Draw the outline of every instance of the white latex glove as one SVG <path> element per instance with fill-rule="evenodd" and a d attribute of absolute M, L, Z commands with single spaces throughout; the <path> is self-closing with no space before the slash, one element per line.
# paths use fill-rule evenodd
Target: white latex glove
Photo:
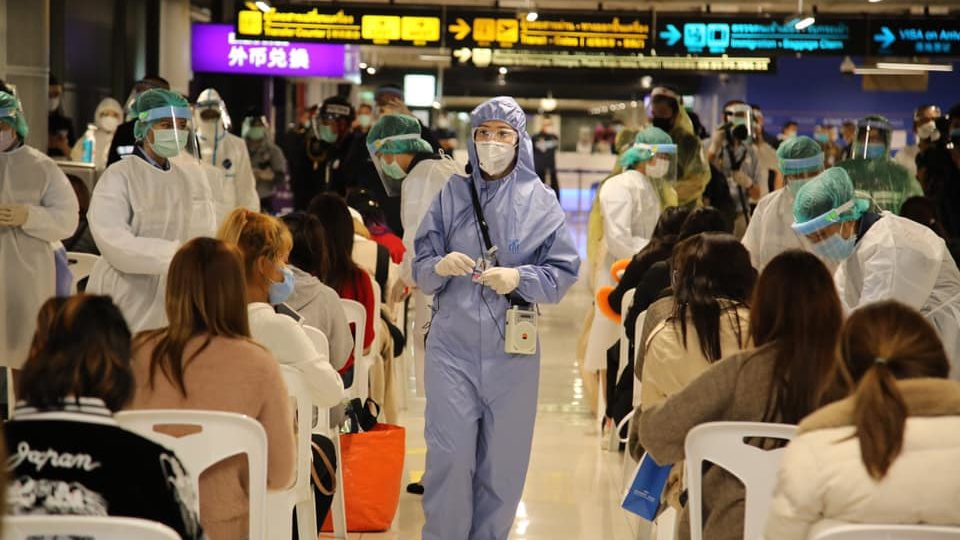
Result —
<path fill-rule="evenodd" d="M 434 269 L 437 274 L 442 277 L 457 277 L 466 275 L 472 273 L 475 263 L 475 261 L 465 254 L 458 252 L 452 252 L 445 256 L 435 265 Z"/>
<path fill-rule="evenodd" d="M 732 176 L 733 180 L 741 187 L 745 189 L 749 189 L 753 184 L 753 180 L 746 174 L 743 171 L 740 170 L 732 172 Z"/>
<path fill-rule="evenodd" d="M 28 207 L 24 205 L 12 204 L 8 204 L 6 205 L 0 205 L 0 226 L 20 227 L 26 222 L 29 214 Z"/>
<path fill-rule="evenodd" d="M 494 267 L 484 272 L 481 276 L 481 283 L 486 286 L 489 287 L 499 294 L 506 295 L 514 291 L 519 286 L 520 280 L 520 272 L 515 268 Z"/>

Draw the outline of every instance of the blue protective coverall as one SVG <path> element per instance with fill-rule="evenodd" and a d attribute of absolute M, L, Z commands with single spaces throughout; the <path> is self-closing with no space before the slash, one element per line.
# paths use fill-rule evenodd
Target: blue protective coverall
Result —
<path fill-rule="evenodd" d="M 453 176 L 434 201 L 422 222 L 415 241 L 414 279 L 425 294 L 435 295 L 435 311 L 426 346 L 425 383 L 426 396 L 425 431 L 427 450 L 423 505 L 426 517 L 422 538 L 433 540 L 506 540 L 521 497 L 529 461 L 536 411 L 539 375 L 539 356 L 517 356 L 504 353 L 505 313 L 509 305 L 506 298 L 471 280 L 471 276 L 441 278 L 433 268 L 444 255 L 456 251 L 477 259 L 485 249 L 472 205 L 468 181 L 475 184 L 500 265 L 519 269 L 520 283 L 514 294 L 532 303 L 557 303 L 577 279 L 580 261 L 556 195 L 543 184 L 534 171 L 532 145 L 526 130 L 524 112 L 512 98 L 498 97 L 481 104 L 470 114 L 473 128 L 490 119 L 508 122 L 519 134 L 516 165 L 509 175 L 493 182 L 482 179 L 473 139 L 468 142 L 471 177 Z"/>

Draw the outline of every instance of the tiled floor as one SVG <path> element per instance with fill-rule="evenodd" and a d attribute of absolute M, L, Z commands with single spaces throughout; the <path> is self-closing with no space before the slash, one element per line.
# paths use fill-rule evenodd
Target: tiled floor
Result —
<path fill-rule="evenodd" d="M 531 463 L 523 498 L 511 535 L 515 540 L 563 540 L 586 539 L 625 540 L 634 538 L 627 515 L 618 508 L 623 470 L 621 454 L 602 450 L 590 416 L 582 397 L 582 383 L 575 366 L 574 352 L 583 314 L 591 305 L 586 287 L 578 283 L 559 306 L 544 306 L 541 323 L 543 348 L 540 399 Z M 420 497 L 402 493 L 396 530 L 377 534 L 351 534 L 350 539 L 419 539 L 423 520 Z M 409 404 L 403 422 L 407 430 L 407 465 L 410 476 L 415 478 L 422 473 L 426 451 L 423 438 L 423 405 L 422 401 Z"/>

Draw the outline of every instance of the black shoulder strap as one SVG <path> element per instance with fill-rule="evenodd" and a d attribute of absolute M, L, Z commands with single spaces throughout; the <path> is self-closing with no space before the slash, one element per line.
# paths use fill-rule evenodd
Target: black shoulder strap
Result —
<path fill-rule="evenodd" d="M 472 179 L 468 176 L 467 180 L 470 190 L 473 208 L 477 222 L 480 228 L 484 243 L 487 250 L 490 250 L 494 247 L 489 234 L 489 228 L 484 216 L 477 191 Z"/>
<path fill-rule="evenodd" d="M 382 291 L 387 291 L 387 286 L 390 258 L 390 254 L 388 249 L 381 245 L 377 244 L 377 251 L 375 275 L 375 280 L 381 288 Z"/>

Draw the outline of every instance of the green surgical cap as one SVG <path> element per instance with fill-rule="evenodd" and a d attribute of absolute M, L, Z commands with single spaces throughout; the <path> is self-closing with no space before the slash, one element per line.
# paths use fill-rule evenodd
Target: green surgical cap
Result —
<path fill-rule="evenodd" d="M 20 138 L 24 140 L 27 136 L 29 129 L 19 100 L 14 96 L 5 92 L 0 92 L 0 121 L 4 122 L 13 127 Z"/>
<path fill-rule="evenodd" d="M 777 149 L 777 155 L 782 174 L 786 176 L 823 170 L 824 162 L 824 155 L 819 143 L 806 136 L 798 136 L 783 142 Z"/>
<path fill-rule="evenodd" d="M 638 133 L 634 142 L 635 145 L 640 144 L 654 145 L 659 144 L 673 144 L 671 137 L 664 131 L 656 127 L 651 126 L 644 129 Z M 620 163 L 624 169 L 629 169 L 633 167 L 638 163 L 649 161 L 654 155 L 651 150 L 632 147 L 624 151 L 620 159 Z"/>
<path fill-rule="evenodd" d="M 179 93 L 164 89 L 151 89 L 139 95 L 134 104 L 132 111 L 137 118 L 134 128 L 134 135 L 137 140 L 144 140 L 147 131 L 150 127 L 157 119 L 151 120 L 141 119 L 142 115 L 154 109 L 167 108 L 189 109 L 189 104 Z M 169 119 L 173 114 L 163 116 Z"/>
<path fill-rule="evenodd" d="M 797 224 L 809 222 L 854 200 L 853 208 L 841 215 L 839 221 L 853 221 L 859 219 L 869 207 L 869 201 L 856 198 L 852 181 L 844 169 L 837 167 L 833 167 L 821 173 L 801 188 L 796 196 L 794 204 L 794 217 Z"/>
<path fill-rule="evenodd" d="M 411 116 L 399 114 L 384 115 L 371 127 L 366 140 L 367 144 L 375 153 L 386 154 L 405 154 L 432 153 L 434 149 L 421 136 L 421 125 L 418 119 Z"/>

